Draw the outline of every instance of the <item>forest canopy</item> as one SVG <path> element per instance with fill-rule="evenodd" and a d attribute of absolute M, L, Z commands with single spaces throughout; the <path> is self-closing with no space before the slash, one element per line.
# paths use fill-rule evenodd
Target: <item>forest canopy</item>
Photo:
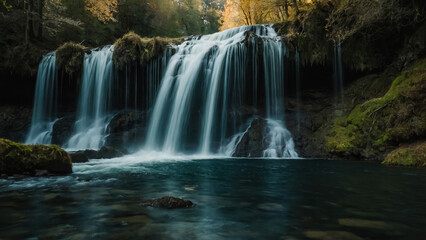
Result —
<path fill-rule="evenodd" d="M 325 28 L 329 33 L 331 38 L 339 37 L 344 39 L 372 22 L 385 19 L 395 23 L 404 24 L 409 24 L 414 21 L 421 21 L 424 17 L 424 3 L 420 0 L 407 1 L 401 0 L 375 0 L 371 1 L 361 0 L 1 0 L 0 11 L 0 17 L 2 28 L 5 33 L 0 36 L 0 41 L 28 42 L 37 40 L 55 40 L 84 42 L 89 45 L 98 45 L 112 42 L 131 30 L 144 37 L 160 36 L 165 37 L 176 37 L 211 33 L 230 28 L 245 25 L 299 21 L 303 26 L 303 21 L 314 11 L 320 8 L 327 8 L 328 14 L 324 17 L 327 22 Z"/>
<path fill-rule="evenodd" d="M 0 50 L 4 53 L 0 57 L 0 61 L 7 64 L 0 66 L 0 72 L 10 71 L 9 66 L 23 65 L 28 67 L 26 71 L 16 70 L 20 74 L 34 74 L 41 55 L 57 48 L 64 43 L 71 41 L 90 48 L 113 43 L 131 30 L 142 37 L 176 37 L 214 33 L 218 31 L 245 25 L 269 23 L 277 23 L 279 33 L 294 45 L 311 51 L 313 58 L 306 61 L 326 61 L 326 49 L 319 49 L 320 44 L 323 48 L 328 43 L 343 42 L 355 35 L 354 45 L 358 40 L 369 41 L 376 37 L 376 33 L 395 32 L 420 24 L 425 21 L 425 0 L 255 0 L 0 0 Z"/>

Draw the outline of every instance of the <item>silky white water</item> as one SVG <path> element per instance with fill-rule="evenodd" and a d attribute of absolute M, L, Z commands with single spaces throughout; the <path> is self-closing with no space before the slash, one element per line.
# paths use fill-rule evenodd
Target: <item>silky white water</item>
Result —
<path fill-rule="evenodd" d="M 261 116 L 268 120 L 267 135 L 270 146 L 264 153 L 264 157 L 297 157 L 291 134 L 285 127 L 284 88 L 286 68 L 283 63 L 287 53 L 286 47 L 271 25 L 256 25 L 236 28 L 210 35 L 193 37 L 177 46 L 171 46 L 162 54 L 141 68 L 135 64 L 126 66 L 121 75 L 113 62 L 114 46 L 108 46 L 96 49 L 85 55 L 77 106 L 76 119 L 71 136 L 64 146 L 67 150 L 98 149 L 104 145 L 108 136 L 108 125 L 117 112 L 124 109 L 128 111 L 138 110 L 149 111 L 147 121 L 149 122 L 142 150 L 146 152 L 160 152 L 168 154 L 198 154 L 205 155 L 220 154 L 233 155 L 231 142 L 237 143 L 247 128 L 247 119 L 257 115 L 259 107 L 263 108 Z M 50 144 L 53 124 L 56 119 L 55 110 L 57 91 L 56 86 L 55 55 L 51 54 L 45 57 L 40 65 L 39 77 L 35 102 L 33 123 L 27 142 Z"/>
<path fill-rule="evenodd" d="M 255 26 L 246 26 L 188 40 L 177 47 L 177 53 L 170 59 L 152 114 L 147 136 L 146 150 L 159 151 L 171 153 L 190 151 L 206 154 L 216 153 L 221 149 L 228 149 L 228 155 L 230 148 L 223 148 L 227 140 L 240 131 L 239 124 L 235 119 L 229 119 L 229 115 L 243 107 L 245 99 L 249 98 L 257 100 L 258 81 L 256 76 L 253 81 L 252 93 L 247 91 L 247 70 L 251 70 L 257 75 L 258 70 L 258 53 L 262 52 L 265 85 L 266 117 L 272 121 L 276 120 L 280 123 L 271 128 L 271 131 L 279 131 L 275 134 L 270 134 L 276 139 L 268 152 L 265 156 L 280 156 L 293 157 L 298 155 L 294 150 L 294 144 L 289 144 L 282 151 L 284 144 L 292 142 L 291 136 L 284 126 L 284 68 L 283 61 L 286 50 L 284 45 L 274 30 L 270 25 L 259 25 Z M 249 50 L 247 43 L 253 48 L 252 60 L 249 62 Z M 248 34 L 252 34 L 256 37 L 246 40 Z M 195 144 L 190 139 L 199 139 Z M 257 41 L 262 41 L 259 48 Z"/>
<path fill-rule="evenodd" d="M 28 144 L 51 144 L 52 132 L 53 125 L 56 119 L 56 111 L 57 81 L 56 64 L 56 57 L 54 51 L 44 56 L 39 66 L 38 70 L 34 103 L 33 113 L 31 127 L 25 143 Z"/>
<path fill-rule="evenodd" d="M 73 135 L 66 145 L 66 148 L 73 149 L 98 149 L 103 146 L 107 125 L 112 116 L 108 114 L 113 96 L 112 92 L 114 85 L 114 67 L 112 57 L 114 46 L 108 46 L 98 50 L 93 50 L 90 54 L 86 54 L 84 59 L 82 79 L 82 83 L 77 114 L 77 120 L 75 124 Z"/>

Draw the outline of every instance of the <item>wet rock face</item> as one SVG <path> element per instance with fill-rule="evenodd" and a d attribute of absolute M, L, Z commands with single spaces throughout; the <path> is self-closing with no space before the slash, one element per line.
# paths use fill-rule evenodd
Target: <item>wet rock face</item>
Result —
<path fill-rule="evenodd" d="M 251 125 L 247 131 L 242 137 L 237 146 L 233 155 L 233 157 L 263 157 L 263 152 L 268 146 L 264 139 L 265 132 L 267 125 L 267 121 L 264 119 L 258 118 L 252 121 Z"/>
<path fill-rule="evenodd" d="M 72 135 L 75 121 L 76 120 L 75 115 L 71 115 L 62 118 L 57 121 L 56 122 L 53 127 L 52 134 L 52 144 L 60 145 L 61 146 L 65 144 L 69 139 Z"/>
<path fill-rule="evenodd" d="M 187 208 L 195 206 L 193 202 L 179 198 L 168 196 L 166 196 L 161 198 L 149 200 L 142 202 L 143 207 L 144 206 L 150 206 L 156 208 L 175 209 L 183 208 Z"/>
<path fill-rule="evenodd" d="M 142 141 L 141 136 L 143 136 L 148 122 L 146 112 L 136 111 L 123 111 L 115 115 L 110 122 L 107 131 L 109 134 L 106 140 L 106 145 L 111 146 L 122 151 L 127 150 L 129 146 L 136 144 L 140 145 Z"/>
<path fill-rule="evenodd" d="M 81 163 L 88 162 L 89 160 L 89 159 L 85 154 L 81 152 L 76 152 L 78 153 L 71 153 L 69 154 L 73 163 Z"/>
<path fill-rule="evenodd" d="M 87 149 L 89 150 L 87 150 L 69 153 L 73 162 L 76 163 L 88 162 L 89 159 L 108 159 L 120 157 L 124 156 L 124 153 L 120 151 L 119 150 L 109 146 L 103 146 L 99 151 Z"/>
<path fill-rule="evenodd" d="M 31 145 L 27 145 L 16 143 L 6 139 L 0 139 L 0 173 L 4 173 L 9 175 L 20 174 L 35 175 L 33 174 L 43 175 L 40 170 L 44 170 L 54 174 L 65 174 L 72 173 L 72 163 L 70 157 L 66 151 L 57 146 Z"/>
<path fill-rule="evenodd" d="M 4 138 L 11 139 L 15 141 L 21 142 L 25 141 L 26 135 L 29 129 L 31 123 L 32 109 L 20 106 L 0 106 L 0 138 Z"/>
<path fill-rule="evenodd" d="M 122 157 L 124 154 L 120 151 L 112 147 L 108 146 L 103 146 L 98 152 L 98 157 L 100 158 L 109 159 L 113 158 Z"/>

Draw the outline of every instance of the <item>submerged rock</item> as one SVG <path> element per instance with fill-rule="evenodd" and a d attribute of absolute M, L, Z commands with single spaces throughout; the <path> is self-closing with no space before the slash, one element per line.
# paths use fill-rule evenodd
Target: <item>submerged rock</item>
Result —
<path fill-rule="evenodd" d="M 47 170 L 36 170 L 34 176 L 39 177 L 48 176 L 48 174 L 49 174 Z"/>
<path fill-rule="evenodd" d="M 5 173 L 9 175 L 29 173 L 30 174 L 35 174 L 39 170 L 45 170 L 50 173 L 59 174 L 65 174 L 72 173 L 72 164 L 71 159 L 67 152 L 55 145 L 51 146 L 37 145 L 27 145 L 16 143 L 6 139 L 0 139 L 0 173 Z"/>
<path fill-rule="evenodd" d="M 350 232 L 342 231 L 305 231 L 305 236 L 310 239 L 332 240 L 362 240 L 364 239 Z"/>
<path fill-rule="evenodd" d="M 403 228 L 407 227 L 401 224 L 392 222 L 388 222 L 372 220 L 353 218 L 344 218 L 342 219 L 338 219 L 338 223 L 343 226 L 349 227 L 366 228 L 384 230 L 394 230 Z"/>
<path fill-rule="evenodd" d="M 142 203 L 143 206 L 150 206 L 156 208 L 176 209 L 181 208 L 187 208 L 195 206 L 193 202 L 179 198 L 168 196 L 164 196 L 166 197 L 159 198 L 157 199 L 147 200 L 143 202 Z"/>

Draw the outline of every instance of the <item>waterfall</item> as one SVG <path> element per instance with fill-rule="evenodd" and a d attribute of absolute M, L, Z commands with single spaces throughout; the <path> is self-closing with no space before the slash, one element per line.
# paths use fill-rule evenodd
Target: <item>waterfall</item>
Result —
<path fill-rule="evenodd" d="M 173 45 L 171 47 L 165 50 L 163 54 L 152 60 L 147 64 L 147 68 L 146 75 L 147 83 L 144 87 L 146 88 L 144 92 L 146 93 L 144 99 L 147 105 L 147 108 L 150 109 L 154 105 L 156 97 L 160 87 L 161 79 L 164 77 L 166 69 L 174 50 Z"/>
<path fill-rule="evenodd" d="M 333 70 L 334 74 L 333 78 L 334 82 L 334 86 L 335 106 L 337 108 L 343 108 L 344 95 L 343 84 L 343 68 L 342 61 L 341 44 L 341 40 L 339 39 L 337 44 L 334 47 L 334 53 Z"/>
<path fill-rule="evenodd" d="M 263 151 L 263 157 L 272 157 L 276 158 L 279 157 L 292 158 L 296 158 L 299 156 L 295 150 L 295 145 L 291 134 L 284 126 L 282 122 L 275 120 L 270 120 L 270 118 L 267 122 L 267 128 L 269 131 L 265 137 L 265 141 L 269 141 L 270 143 L 268 148 Z"/>
<path fill-rule="evenodd" d="M 103 146 L 107 125 L 112 116 L 109 111 L 114 97 L 113 93 L 115 76 L 114 71 L 114 65 L 112 60 L 113 46 L 107 46 L 100 49 L 95 49 L 89 54 L 85 55 L 83 68 L 82 81 L 77 114 L 77 120 L 75 124 L 73 135 L 65 146 L 70 149 L 98 149 Z"/>
<path fill-rule="evenodd" d="M 297 46 L 296 48 L 295 56 L 296 78 L 296 98 L 298 106 L 297 107 L 297 111 L 296 115 L 297 121 L 297 129 L 298 133 L 300 133 L 300 129 L 301 111 L 300 107 L 301 101 L 301 86 L 300 67 L 300 56 Z"/>
<path fill-rule="evenodd" d="M 287 55 L 286 47 L 271 25 L 253 25 L 240 27 L 209 35 L 192 37 L 177 46 L 172 46 L 144 66 L 135 63 L 128 65 L 122 72 L 115 67 L 112 59 L 114 47 L 110 46 L 94 49 L 84 57 L 82 77 L 79 89 L 76 119 L 71 136 L 64 146 L 67 150 L 98 149 L 103 146 L 108 135 L 108 125 L 119 110 L 140 110 L 149 112 L 148 124 L 143 149 L 151 151 L 162 151 L 168 153 L 193 153 L 210 154 L 219 153 L 231 155 L 240 139 L 247 131 L 247 122 L 258 114 L 267 119 L 267 132 L 264 133 L 268 144 L 263 155 L 267 157 L 297 157 L 291 134 L 285 127 L 284 84 L 284 59 Z M 49 54 L 44 57 L 40 65 L 35 102 L 33 122 L 27 142 L 51 144 L 51 133 L 56 115 L 57 94 L 62 91 L 56 87 L 55 54 Z"/>
<path fill-rule="evenodd" d="M 58 91 L 57 90 L 57 72 L 55 67 L 56 59 L 55 53 L 53 52 L 44 56 L 40 64 L 38 70 L 34 102 L 32 121 L 29 133 L 25 142 L 27 144 L 50 144 L 52 137 L 52 129 L 54 122 L 56 119 L 56 100 Z"/>
<path fill-rule="evenodd" d="M 177 52 L 170 60 L 159 91 L 150 121 L 145 149 L 172 153 L 197 151 L 206 154 L 214 153 L 225 148 L 225 142 L 233 136 L 241 131 L 240 127 L 245 122 L 233 116 L 247 104 L 257 105 L 259 95 L 265 96 L 266 108 L 266 117 L 277 124 L 270 128 L 274 133 L 280 125 L 280 131 L 287 133 L 275 135 L 277 140 L 271 148 L 281 148 L 274 146 L 280 142 L 292 142 L 291 136 L 284 126 L 284 69 L 283 62 L 286 49 L 280 38 L 270 25 L 256 25 L 231 29 L 215 34 L 192 38 L 177 47 Z M 259 88 L 259 79 L 264 79 L 264 88 Z M 250 74 L 256 74 L 250 78 L 252 82 L 248 81 Z M 263 94 L 259 93 L 260 89 L 264 89 Z M 248 41 L 246 36 L 252 36 Z M 250 52 L 247 43 L 252 48 Z M 288 147 L 293 148 L 290 143 Z"/>

